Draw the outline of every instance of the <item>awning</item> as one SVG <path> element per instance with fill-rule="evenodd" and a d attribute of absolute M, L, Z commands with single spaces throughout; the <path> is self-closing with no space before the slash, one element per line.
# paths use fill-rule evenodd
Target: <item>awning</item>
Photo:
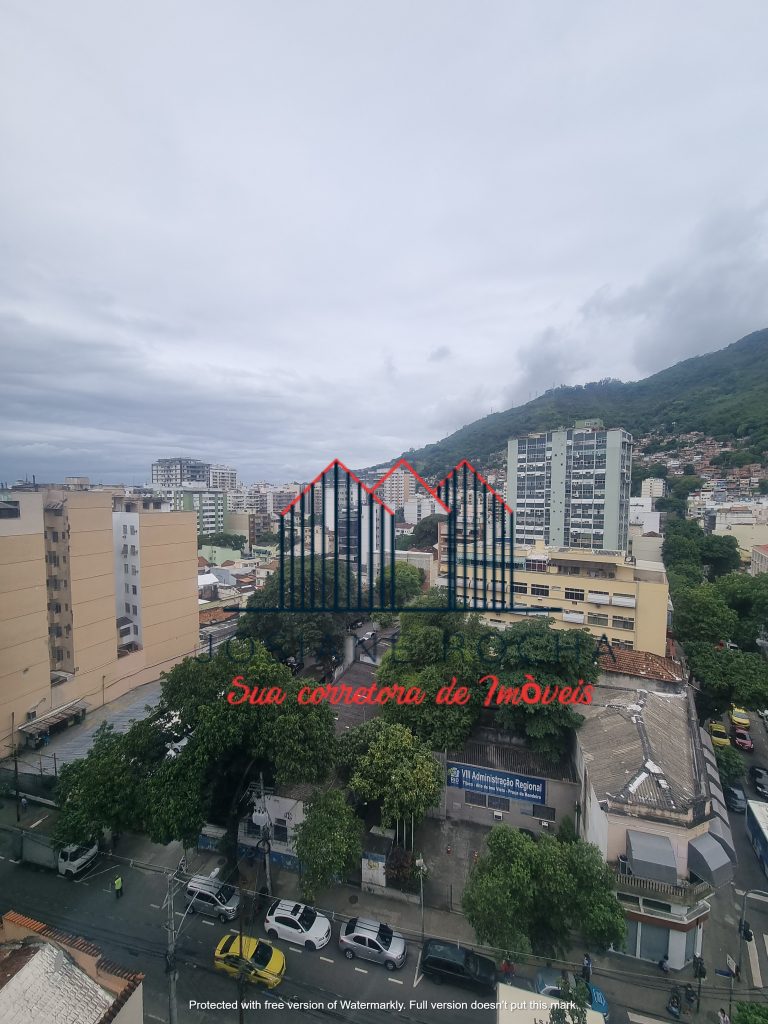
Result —
<path fill-rule="evenodd" d="M 627 835 L 627 859 L 633 875 L 667 883 L 676 884 L 678 879 L 676 861 L 672 844 L 668 837 L 628 830 Z"/>
<path fill-rule="evenodd" d="M 709 823 L 709 831 L 711 836 L 720 843 L 734 865 L 737 864 L 738 859 L 734 842 L 731 830 L 728 824 L 722 821 L 718 816 L 714 816 Z"/>
<path fill-rule="evenodd" d="M 716 766 L 711 765 L 707 762 L 706 767 L 706 771 L 711 783 L 715 785 L 719 788 L 721 788 L 720 774 Z"/>
<path fill-rule="evenodd" d="M 721 799 L 713 792 L 712 797 L 712 809 L 715 814 L 722 819 L 725 823 L 729 825 L 729 819 L 728 812 L 723 800 Z"/>
<path fill-rule="evenodd" d="M 713 747 L 710 735 L 705 729 L 700 727 L 700 735 L 703 749 L 706 751 L 708 750 L 713 752 Z"/>
<path fill-rule="evenodd" d="M 688 864 L 689 870 L 716 888 L 732 880 L 733 876 L 733 864 L 722 845 L 712 835 L 708 833 L 700 836 L 688 843 Z"/>
<path fill-rule="evenodd" d="M 710 795 L 721 804 L 724 805 L 724 795 L 719 783 L 710 780 Z"/>
<path fill-rule="evenodd" d="M 75 716 L 81 711 L 85 711 L 89 705 L 83 700 L 77 699 L 37 717 L 33 720 L 19 726 L 18 731 L 34 735 L 39 733 L 46 732 L 51 726 Z"/>
<path fill-rule="evenodd" d="M 717 764 L 716 757 L 714 753 L 714 749 L 712 747 L 702 746 L 702 752 L 705 760 L 707 764 L 717 768 Z"/>

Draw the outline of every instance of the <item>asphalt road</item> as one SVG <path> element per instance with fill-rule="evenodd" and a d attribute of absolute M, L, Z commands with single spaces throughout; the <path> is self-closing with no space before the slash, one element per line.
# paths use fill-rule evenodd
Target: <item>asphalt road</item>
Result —
<path fill-rule="evenodd" d="M 14 910 L 96 943 L 108 957 L 128 968 L 143 972 L 145 1015 L 148 1020 L 168 1021 L 168 986 L 165 972 L 167 879 L 161 872 L 123 866 L 124 896 L 119 902 L 113 894 L 114 863 L 102 856 L 83 879 L 69 883 L 57 874 L 10 862 L 10 836 L 0 832 L 0 912 Z M 346 960 L 337 947 L 339 923 L 334 921 L 332 940 L 325 949 L 311 953 L 281 941 L 276 943 L 286 954 L 287 968 L 283 981 L 271 994 L 257 986 L 248 986 L 247 999 L 269 1000 L 267 1005 L 245 1011 L 244 1019 L 291 1022 L 297 1011 L 286 1004 L 292 1001 L 318 1003 L 323 1007 L 302 1012 L 319 1022 L 342 1021 L 352 1024 L 378 1024 L 385 1016 L 417 1024 L 450 1020 L 459 1024 L 495 1021 L 495 1010 L 473 1007 L 471 1003 L 494 998 L 444 984 L 437 986 L 418 974 L 419 947 L 411 945 L 405 967 L 390 974 L 382 965 Z M 195 915 L 186 915 L 177 943 L 179 1020 L 200 1023 L 238 1021 L 237 1009 L 205 1009 L 190 1007 L 193 1001 L 200 1003 L 237 1000 L 237 982 L 213 970 L 213 951 L 223 935 L 237 929 L 237 921 L 230 925 Z M 398 1001 L 404 1005 L 402 1010 L 342 1008 L 341 1000 L 383 1003 Z M 262 913 L 244 931 L 263 938 Z M 185 911 L 181 891 L 175 899 L 176 923 L 181 924 Z M 440 1002 L 456 1002 L 449 1011 L 432 1004 Z M 337 1000 L 335 1011 L 328 1005 Z"/>

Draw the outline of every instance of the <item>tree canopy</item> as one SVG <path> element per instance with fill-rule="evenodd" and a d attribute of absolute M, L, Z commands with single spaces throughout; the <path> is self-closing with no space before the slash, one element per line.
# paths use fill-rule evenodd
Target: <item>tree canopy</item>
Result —
<path fill-rule="evenodd" d="M 516 829 L 503 825 L 492 828 L 487 841 L 487 851 L 472 868 L 463 896 L 462 905 L 481 942 L 506 951 L 509 955 L 531 952 L 546 956 L 561 955 L 570 944 L 573 933 L 579 933 L 592 948 L 606 949 L 611 943 L 620 947 L 625 935 L 625 922 L 622 908 L 615 896 L 615 877 L 596 847 L 583 841 L 561 842 L 544 834 L 535 842 Z"/>
<path fill-rule="evenodd" d="M 359 863 L 362 850 L 362 824 L 346 801 L 343 792 L 337 789 L 315 792 L 304 804 L 304 819 L 296 828 L 296 853 L 301 865 L 301 889 L 303 898 L 310 902 L 315 900 L 318 892 L 342 878 Z"/>

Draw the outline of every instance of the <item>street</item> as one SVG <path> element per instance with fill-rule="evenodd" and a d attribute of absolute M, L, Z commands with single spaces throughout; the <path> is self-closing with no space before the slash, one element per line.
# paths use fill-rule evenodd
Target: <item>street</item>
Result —
<path fill-rule="evenodd" d="M 70 883 L 54 873 L 11 862 L 10 835 L 0 831 L 0 913 L 12 909 L 96 943 L 106 955 L 127 968 L 145 973 L 144 996 L 146 1020 L 168 1021 L 168 985 L 165 971 L 167 878 L 162 872 L 122 864 L 125 897 L 117 902 L 112 889 L 116 864 L 102 855 L 84 878 Z M 401 1012 L 342 1008 L 301 1010 L 319 1021 L 336 1020 L 365 1024 L 381 1021 L 383 1011 L 412 1023 L 445 1021 L 445 1009 L 431 1008 L 432 1001 L 464 1003 L 465 1009 L 455 1006 L 450 1011 L 455 1022 L 494 1021 L 495 1010 L 471 1008 L 473 1001 L 489 1001 L 493 996 L 445 985 L 437 986 L 417 974 L 419 948 L 411 944 L 405 967 L 391 974 L 382 966 L 357 960 L 347 961 L 337 948 L 339 921 L 335 921 L 331 942 L 322 950 L 312 953 L 283 942 L 276 943 L 286 955 L 287 969 L 283 982 L 272 992 L 250 985 L 245 1000 L 262 1000 L 262 1008 L 245 1011 L 246 1020 L 258 1013 L 261 1020 L 286 1022 L 295 1011 L 280 1003 L 305 1002 L 327 1005 L 335 1000 L 386 1003 L 396 1000 L 405 1005 Z M 208 1010 L 190 1007 L 190 1002 L 234 1001 L 237 997 L 237 982 L 213 969 L 213 951 L 224 934 L 238 930 L 236 921 L 226 925 L 197 915 L 186 915 L 177 943 L 179 1020 L 206 1023 L 238 1020 L 237 1009 Z M 184 902 L 181 887 L 174 898 L 177 927 L 184 917 Z M 262 911 L 255 926 L 246 926 L 245 931 L 263 938 Z M 411 1001 L 420 1005 L 408 1008 Z"/>

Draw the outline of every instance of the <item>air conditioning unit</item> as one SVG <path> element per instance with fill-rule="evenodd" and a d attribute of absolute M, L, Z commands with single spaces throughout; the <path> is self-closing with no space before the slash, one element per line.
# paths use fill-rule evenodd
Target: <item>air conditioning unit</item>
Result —
<path fill-rule="evenodd" d="M 551 823 L 547 821 L 541 821 L 540 824 L 542 829 L 548 830 L 551 826 Z"/>
<path fill-rule="evenodd" d="M 502 812 L 498 811 L 495 810 L 493 813 L 493 817 L 495 821 L 501 821 L 503 820 L 503 816 Z"/>
<path fill-rule="evenodd" d="M 28 722 L 36 720 L 37 715 L 37 711 L 34 709 L 26 712 L 26 719 Z"/>

